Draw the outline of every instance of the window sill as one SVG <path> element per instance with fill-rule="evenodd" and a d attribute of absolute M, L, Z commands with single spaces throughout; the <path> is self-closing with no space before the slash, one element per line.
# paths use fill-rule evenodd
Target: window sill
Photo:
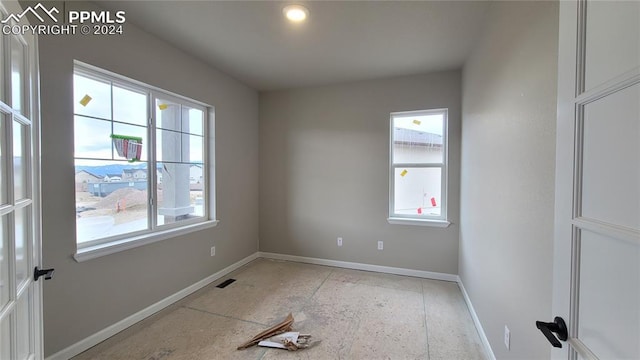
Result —
<path fill-rule="evenodd" d="M 386 220 L 391 224 L 398 225 L 409 225 L 424 226 L 433 227 L 446 228 L 450 226 L 451 222 L 444 220 L 420 219 L 401 218 L 393 217 Z"/>
<path fill-rule="evenodd" d="M 215 227 L 220 222 L 217 220 L 210 220 L 205 222 L 189 225 L 183 227 L 156 232 L 150 234 L 146 234 L 126 239 L 113 241 L 113 242 L 97 245 L 77 250 L 73 257 L 77 262 L 81 262 L 120 252 L 174 237 L 209 228 Z"/>

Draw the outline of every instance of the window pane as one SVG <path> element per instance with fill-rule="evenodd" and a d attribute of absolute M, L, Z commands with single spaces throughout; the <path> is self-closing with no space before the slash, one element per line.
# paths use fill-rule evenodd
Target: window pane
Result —
<path fill-rule="evenodd" d="M 182 162 L 203 163 L 203 138 L 200 136 L 191 135 L 183 134 L 182 137 L 183 141 L 182 148 Z"/>
<path fill-rule="evenodd" d="M 164 130 L 157 130 L 156 147 L 156 157 L 157 161 L 180 162 L 181 160 L 182 149 L 181 134 L 177 132 Z M 185 150 L 189 151 L 187 147 Z"/>
<path fill-rule="evenodd" d="M 0 84 L 5 84 L 4 63 L 4 54 L 5 56 L 4 47 L 4 42 L 6 37 L 4 36 L 0 36 L 0 69 L 2 69 L 0 72 Z M 0 101 L 1 101 L 6 103 L 5 96 L 4 86 L 0 86 Z M 2 355 L 1 351 L 0 353 L 0 357 Z"/>
<path fill-rule="evenodd" d="M 147 128 L 142 126 L 127 125 L 123 124 L 115 123 L 113 125 L 114 130 L 113 131 L 114 134 L 138 137 L 142 138 L 142 147 L 140 160 L 145 161 L 147 160 Z M 119 157 L 116 150 L 114 150 L 114 154 L 118 160 L 125 158 Z"/>
<path fill-rule="evenodd" d="M 24 93 L 25 67 L 24 65 L 25 55 L 25 47 L 19 39 L 13 36 L 10 37 L 11 49 L 11 86 L 12 108 L 24 114 L 24 104 L 25 106 Z"/>
<path fill-rule="evenodd" d="M 11 316 L 7 316 L 0 321 L 0 359 L 11 359 L 11 350 L 12 346 L 11 341 Z"/>
<path fill-rule="evenodd" d="M 13 121 L 13 151 L 14 173 L 14 192 L 16 200 L 22 199 L 28 196 L 28 178 L 27 173 L 28 140 L 27 126 L 23 125 L 16 121 Z"/>
<path fill-rule="evenodd" d="M 7 216 L 2 216 L 0 220 L 0 293 L 0 312 L 7 303 L 9 299 L 9 248 L 8 250 L 10 240 L 7 231 L 8 226 L 7 221 Z"/>
<path fill-rule="evenodd" d="M 74 74 L 74 114 L 83 115 L 111 120 L 111 86 L 109 83 L 92 79 L 78 74 Z"/>
<path fill-rule="evenodd" d="M 410 116 L 394 116 L 393 121 L 393 163 L 443 163 L 443 114 L 428 114 L 430 115 Z"/>
<path fill-rule="evenodd" d="M 182 130 L 183 132 L 198 135 L 203 135 L 203 119 L 204 115 L 203 111 L 185 106 L 183 106 L 183 117 Z"/>
<path fill-rule="evenodd" d="M 155 109 L 156 113 L 156 127 L 164 129 L 177 131 L 181 131 L 181 115 L 180 111 L 181 107 L 180 105 L 169 101 L 160 99 L 156 99 L 156 105 Z"/>
<path fill-rule="evenodd" d="M 138 162 L 131 164 L 124 161 L 120 162 L 110 161 L 88 161 L 76 160 L 75 165 L 76 175 L 75 179 L 76 197 L 76 224 L 77 240 L 79 244 L 89 241 L 148 229 L 148 209 L 147 182 L 148 174 L 146 162 Z"/>
<path fill-rule="evenodd" d="M 395 183 L 394 196 L 394 214 L 421 216 L 437 216 L 441 215 L 441 168 L 399 168 L 394 169 L 394 179 Z"/>
<path fill-rule="evenodd" d="M 157 202 L 158 202 L 157 224 L 161 225 L 173 223 L 192 218 L 204 216 L 204 183 L 199 179 L 203 179 L 202 167 L 195 164 L 185 164 L 163 163 L 159 165 Z"/>
<path fill-rule="evenodd" d="M 146 126 L 148 117 L 147 112 L 147 96 L 143 94 L 126 89 L 117 86 L 113 86 L 113 120 Z"/>
<path fill-rule="evenodd" d="M 16 283 L 19 287 L 22 282 L 27 280 L 29 272 L 28 251 L 28 241 L 31 235 L 30 232 L 30 216 L 31 206 L 27 206 L 20 209 L 15 210 L 14 214 L 15 216 L 15 249 L 16 271 Z"/>
<path fill-rule="evenodd" d="M 110 138 L 111 130 L 111 121 L 98 120 L 81 116 L 74 116 L 74 133 L 75 157 L 101 159 L 112 159 L 112 139 Z"/>
<path fill-rule="evenodd" d="M 77 242 L 81 248 L 107 242 L 103 240 L 124 235 L 150 233 L 156 229 L 155 224 L 164 225 L 205 216 L 205 157 L 206 137 L 204 133 L 206 115 L 203 108 L 184 105 L 182 100 L 169 101 L 170 95 L 164 95 L 150 103 L 151 90 L 142 85 L 127 82 L 121 79 L 110 81 L 109 75 L 78 68 L 79 74 L 74 75 L 75 141 L 75 154 L 76 228 Z M 110 135 L 141 138 L 142 142 L 140 161 L 129 163 L 125 158 L 131 156 L 118 154 L 119 149 Z M 151 176 L 157 178 L 157 194 L 149 194 L 148 182 Z M 151 115 L 154 122 L 148 123 Z M 149 151 L 155 151 L 154 157 Z M 154 219 L 149 218 L 149 211 Z"/>
<path fill-rule="evenodd" d="M 17 324 L 17 331 L 16 335 L 17 345 L 17 359 L 28 359 L 31 352 L 31 348 L 30 339 L 31 339 L 30 332 L 31 325 L 30 318 L 31 296 L 31 290 L 27 290 L 25 294 L 22 295 L 18 301 L 16 310 Z"/>
<path fill-rule="evenodd" d="M 0 113 L 0 204 L 7 204 L 7 184 L 6 180 L 7 172 L 7 161 L 9 161 L 6 155 L 6 151 L 5 149 L 6 143 L 5 138 L 6 140 L 6 124 L 5 120 L 7 116 L 5 113 Z"/>

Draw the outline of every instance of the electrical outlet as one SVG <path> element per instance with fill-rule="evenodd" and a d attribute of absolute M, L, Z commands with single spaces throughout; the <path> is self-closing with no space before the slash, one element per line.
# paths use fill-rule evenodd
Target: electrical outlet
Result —
<path fill-rule="evenodd" d="M 343 245 L 343 241 L 342 237 L 338 237 L 337 240 L 337 246 L 341 247 Z"/>
<path fill-rule="evenodd" d="M 383 250 L 383 241 L 378 241 L 377 249 L 379 250 Z"/>
<path fill-rule="evenodd" d="M 504 341 L 505 345 L 508 350 L 510 349 L 510 331 L 509 329 L 505 324 L 504 329 Z"/>
<path fill-rule="evenodd" d="M 212 257 L 215 256 L 216 252 L 215 246 L 212 246 L 210 252 L 210 253 Z"/>

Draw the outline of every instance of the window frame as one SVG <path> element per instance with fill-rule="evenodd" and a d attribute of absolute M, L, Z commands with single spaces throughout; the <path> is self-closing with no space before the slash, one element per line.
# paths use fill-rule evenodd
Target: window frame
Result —
<path fill-rule="evenodd" d="M 145 95 L 147 99 L 147 117 L 145 126 L 147 139 L 146 149 L 147 177 L 147 229 L 86 241 L 79 243 L 76 234 L 76 252 L 73 257 L 79 262 L 181 235 L 207 228 L 213 227 L 217 225 L 215 206 L 215 155 L 214 151 L 215 127 L 215 108 L 209 105 L 97 67 L 78 61 L 74 61 L 73 74 L 103 82 L 107 82 L 114 86 Z M 158 225 L 157 176 L 157 154 L 156 99 L 171 101 L 175 103 L 203 111 L 202 137 L 203 159 L 202 159 L 204 199 L 203 208 L 203 216 L 167 224 Z M 142 125 L 121 122 L 113 119 L 113 90 L 111 90 L 111 119 L 112 129 L 114 123 L 138 126 Z M 119 161 L 111 159 L 76 157 L 74 149 L 74 172 L 76 160 L 102 160 Z M 76 114 L 74 102 L 73 116 L 85 116 Z M 94 118 L 105 121 L 103 118 Z M 112 155 L 114 150 L 112 146 Z"/>
<path fill-rule="evenodd" d="M 173 223 L 158 225 L 157 221 L 158 211 L 158 202 L 156 198 L 158 185 L 157 178 L 157 130 L 156 123 L 158 107 L 154 105 L 158 99 L 166 100 L 203 111 L 203 159 L 202 168 L 208 167 L 208 128 L 207 124 L 208 120 L 208 112 L 206 107 L 200 105 L 192 100 L 188 100 L 163 92 L 152 90 L 150 95 L 151 108 L 153 112 L 148 130 L 149 147 L 148 151 L 152 152 L 149 157 L 149 163 L 153 158 L 154 171 L 149 176 L 152 187 L 153 197 L 150 206 L 151 220 L 151 231 L 156 228 L 159 232 L 164 229 L 171 229 L 199 223 L 209 219 L 209 190 L 208 181 L 209 175 L 203 170 L 204 199 L 204 203 L 203 207 L 204 211 L 202 218 L 193 218 Z M 149 135 L 153 132 L 153 138 Z M 163 163 L 169 161 L 159 161 Z"/>
<path fill-rule="evenodd" d="M 448 220 L 448 170 L 449 166 L 448 147 L 448 108 L 431 109 L 394 112 L 390 113 L 389 157 L 389 216 L 387 220 L 390 224 L 411 225 L 442 227 L 447 227 L 451 224 Z M 442 163 L 394 163 L 394 123 L 396 117 L 437 115 L 443 115 L 443 129 L 442 142 L 443 154 Z M 395 172 L 397 168 L 441 168 L 441 192 L 440 196 L 441 210 L 439 216 L 431 215 L 424 215 L 400 214 L 395 212 Z"/>

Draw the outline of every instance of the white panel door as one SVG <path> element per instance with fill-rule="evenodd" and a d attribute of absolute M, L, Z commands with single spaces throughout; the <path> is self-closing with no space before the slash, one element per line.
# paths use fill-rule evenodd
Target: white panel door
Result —
<path fill-rule="evenodd" d="M 39 157 L 38 130 L 37 48 L 35 36 L 1 34 L 0 39 L 0 359 L 42 359 L 41 283 L 34 280 L 34 268 L 40 263 L 39 198 L 38 162 Z M 8 15 L 23 13 L 17 2 L 1 0 L 0 5 L 1 18 L 6 20 Z M 28 24 L 26 16 L 20 20 L 20 25 Z"/>
<path fill-rule="evenodd" d="M 560 2 L 559 70 L 557 144 L 553 315 L 565 319 L 568 331 L 567 341 L 555 343 L 563 346 L 552 351 L 552 358 L 561 359 L 640 359 L 640 1 L 599 1 L 581 0 Z"/>

